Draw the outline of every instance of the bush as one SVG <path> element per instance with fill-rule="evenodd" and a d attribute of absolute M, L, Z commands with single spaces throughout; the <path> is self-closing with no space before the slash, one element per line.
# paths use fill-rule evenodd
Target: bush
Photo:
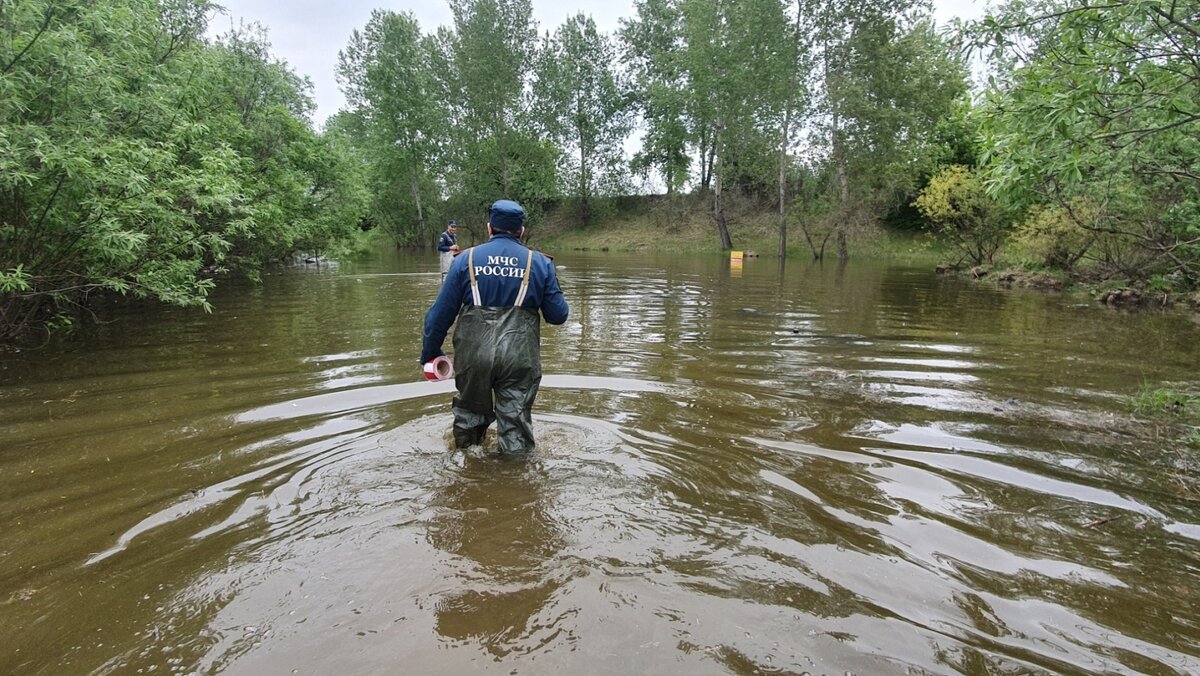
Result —
<path fill-rule="evenodd" d="M 1070 271 L 1093 244 L 1096 237 L 1077 223 L 1063 207 L 1039 207 L 1032 208 L 1026 218 L 1017 226 L 1014 241 L 1022 258 L 1031 263 Z"/>
<path fill-rule="evenodd" d="M 932 231 L 952 245 L 963 259 L 974 265 L 991 264 L 1006 235 L 996 203 L 985 191 L 979 180 L 965 165 L 952 165 L 937 173 L 913 203 L 930 224 Z"/>

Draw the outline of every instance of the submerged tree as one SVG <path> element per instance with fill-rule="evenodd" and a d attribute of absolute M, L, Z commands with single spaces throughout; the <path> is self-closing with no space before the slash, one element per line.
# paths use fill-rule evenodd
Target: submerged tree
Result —
<path fill-rule="evenodd" d="M 688 78 L 693 139 L 700 154 L 702 189 L 707 189 L 710 178 L 713 196 L 711 212 L 723 249 L 732 248 L 725 205 L 725 192 L 733 177 L 770 176 L 775 154 L 768 149 L 775 146 L 770 140 L 783 110 L 786 87 L 792 83 L 787 34 L 788 23 L 780 0 L 752 0 L 747 2 L 682 0 L 684 34 L 687 44 L 684 61 Z"/>
<path fill-rule="evenodd" d="M 911 181 L 916 173 L 910 165 L 921 153 L 938 121 L 950 113 L 956 100 L 966 92 L 966 69 L 943 38 L 936 34 L 925 5 L 914 0 L 886 5 L 862 0 L 824 6 L 817 20 L 817 37 L 821 49 L 824 108 L 828 119 L 829 159 L 835 171 L 838 218 L 835 232 L 839 261 L 848 257 L 848 235 L 854 206 L 876 202 L 895 191 L 895 182 Z"/>
<path fill-rule="evenodd" d="M 813 52 L 808 44 L 808 38 L 813 28 L 807 6 L 808 0 L 797 0 L 792 28 L 786 32 L 781 41 L 780 60 L 782 71 L 778 79 L 779 85 L 778 95 L 783 109 L 782 118 L 779 123 L 778 196 L 778 256 L 784 259 L 787 255 L 789 205 L 791 201 L 787 193 L 789 171 L 793 168 L 790 153 L 793 141 L 793 133 L 798 121 L 806 115 L 810 101 L 808 86 L 813 64 Z"/>
<path fill-rule="evenodd" d="M 313 132 L 305 116 L 311 108 L 304 81 L 271 57 L 264 38 L 252 31 L 239 31 L 213 46 L 201 40 L 211 4 L 197 0 L 111 0 L 84 2 L 30 0 L 0 3 L 0 238 L 0 339 L 11 339 L 31 329 L 66 324 L 97 293 L 129 294 L 182 305 L 205 306 L 212 272 L 226 266 L 252 270 L 306 242 L 315 242 L 338 230 L 341 217 L 354 222 L 352 197 L 338 180 L 341 157 Z M 331 220 L 331 208 L 343 215 Z"/>

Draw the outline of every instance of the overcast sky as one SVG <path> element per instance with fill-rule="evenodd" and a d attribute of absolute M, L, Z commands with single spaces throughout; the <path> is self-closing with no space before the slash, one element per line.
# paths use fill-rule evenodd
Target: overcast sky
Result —
<path fill-rule="evenodd" d="M 316 105 L 315 122 L 319 125 L 342 106 L 344 101 L 336 83 L 335 72 L 338 51 L 345 46 L 352 30 L 364 26 L 374 8 L 413 12 L 425 33 L 431 33 L 440 25 L 452 25 L 452 16 L 447 3 L 437 0 L 293 0 L 287 3 L 276 0 L 218 0 L 226 8 L 226 12 L 213 18 L 210 24 L 210 36 L 223 33 L 240 21 L 260 23 L 267 27 L 274 54 L 287 61 L 295 71 L 312 79 Z M 633 0 L 534 0 L 534 15 L 540 33 L 555 29 L 569 16 L 581 12 L 592 16 L 601 31 L 611 32 L 617 29 L 619 18 L 633 16 Z M 983 13 L 984 0 L 933 0 L 936 18 L 942 23 L 954 17 L 976 18 Z"/>

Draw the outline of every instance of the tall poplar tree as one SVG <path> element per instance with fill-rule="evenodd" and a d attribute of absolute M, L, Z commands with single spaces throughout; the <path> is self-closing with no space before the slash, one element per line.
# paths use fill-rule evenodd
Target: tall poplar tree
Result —
<path fill-rule="evenodd" d="M 686 109 L 688 94 L 684 62 L 686 45 L 682 34 L 681 11 L 676 0 L 636 0 L 636 17 L 621 20 L 622 61 L 633 85 L 631 94 L 645 129 L 641 148 L 634 156 L 632 168 L 643 173 L 657 172 L 664 182 L 668 195 L 675 195 L 688 181 L 691 162 L 688 152 L 689 136 Z"/>
<path fill-rule="evenodd" d="M 346 48 L 339 53 L 338 75 L 351 112 L 360 117 L 371 148 L 377 197 L 376 209 L 377 219 L 389 224 L 397 241 L 427 242 L 425 211 L 429 198 L 437 196 L 433 178 L 447 131 L 439 87 L 430 68 L 432 45 L 422 36 L 418 23 L 411 14 L 374 10 L 364 29 L 354 31 Z M 416 224 L 415 231 L 410 231 L 408 223 Z"/>
<path fill-rule="evenodd" d="M 537 33 L 530 0 L 450 0 L 455 23 L 453 34 L 448 34 L 451 69 L 448 87 L 455 123 L 453 139 L 455 166 L 448 178 L 452 189 L 464 203 L 463 208 L 477 210 L 498 197 L 515 199 L 534 207 L 559 193 L 556 165 L 560 151 L 555 145 L 535 134 L 531 111 L 532 101 L 528 92 L 537 45 Z"/>
<path fill-rule="evenodd" d="M 848 258 L 848 236 L 854 204 L 869 204 L 885 193 L 890 180 L 906 180 L 917 173 L 903 166 L 925 143 L 937 120 L 949 115 L 955 99 L 966 92 L 966 68 L 934 30 L 926 2 L 906 0 L 886 4 L 865 0 L 821 5 L 817 19 L 816 41 L 820 49 L 830 161 L 835 178 L 837 208 L 836 237 L 839 261 Z"/>
<path fill-rule="evenodd" d="M 623 143 L 630 130 L 627 102 L 614 70 L 615 50 L 607 36 L 598 32 L 591 17 L 579 13 L 566 21 L 552 36 L 547 36 L 538 61 L 537 77 L 533 90 L 540 118 L 550 134 L 564 150 L 564 162 L 572 176 L 573 193 L 578 200 L 580 220 L 586 224 L 591 220 L 593 202 L 597 192 L 613 194 L 625 185 Z"/>

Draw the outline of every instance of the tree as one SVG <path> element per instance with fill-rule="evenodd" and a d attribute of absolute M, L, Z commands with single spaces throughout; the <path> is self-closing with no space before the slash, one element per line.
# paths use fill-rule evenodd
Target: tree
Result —
<path fill-rule="evenodd" d="M 812 53 L 807 44 L 813 25 L 804 23 L 806 16 L 811 16 L 806 10 L 806 0 L 797 0 L 793 26 L 785 35 L 782 41 L 780 60 L 783 67 L 781 75 L 777 80 L 782 84 L 779 93 L 782 102 L 783 114 L 780 126 L 778 195 L 779 225 L 778 256 L 782 259 L 787 257 L 787 229 L 789 206 L 787 191 L 789 169 L 791 164 L 789 153 L 791 149 L 793 125 L 806 111 L 808 100 L 807 82 L 811 75 Z"/>
<path fill-rule="evenodd" d="M 1101 273 L 1138 279 L 1158 275 L 1177 277 L 1184 286 L 1200 287 L 1200 75 L 1196 55 L 1200 53 L 1200 28 L 1194 3 L 1159 0 L 1117 0 L 1094 5 L 1042 0 L 1006 4 L 967 31 L 975 46 L 991 49 L 996 72 L 982 111 L 988 186 L 1000 198 L 1018 209 L 1042 205 L 1066 216 L 1097 239 Z"/>
<path fill-rule="evenodd" d="M 423 38 L 418 24 L 411 14 L 374 10 L 363 31 L 354 31 L 346 48 L 339 53 L 338 76 L 351 113 L 360 116 L 373 158 L 377 219 L 388 224 L 397 242 L 430 242 L 426 229 L 425 205 L 436 193 L 433 169 L 440 158 L 448 133 L 442 88 L 429 65 L 435 58 L 435 44 Z M 407 224 L 416 223 L 415 233 Z"/>
<path fill-rule="evenodd" d="M 949 114 L 955 101 L 966 92 L 966 72 L 962 61 L 954 56 L 945 40 L 936 34 L 925 6 L 913 1 L 886 4 L 858 0 L 824 6 L 817 20 L 817 37 L 820 45 L 824 83 L 824 112 L 828 115 L 829 159 L 835 170 L 839 215 L 836 232 L 839 261 L 848 258 L 848 235 L 853 205 L 879 201 L 881 196 L 894 193 L 896 181 L 911 181 L 916 174 L 911 165 L 939 120 Z"/>
<path fill-rule="evenodd" d="M 755 146 L 771 148 L 774 143 L 758 144 L 759 139 L 771 135 L 784 108 L 781 89 L 792 81 L 786 41 L 788 22 L 779 0 L 720 1 L 682 0 L 683 33 L 687 42 L 684 61 L 688 78 L 693 136 L 701 157 L 701 188 L 707 188 L 707 179 L 711 176 L 713 193 L 712 215 L 723 249 L 733 248 L 725 206 L 726 181 L 736 170 L 753 175 L 770 175 L 774 152 L 752 153 Z M 763 165 L 753 166 L 765 158 Z"/>
<path fill-rule="evenodd" d="M 81 2 L 34 0 L 0 5 L 0 168 L 0 339 L 9 340 L 34 330 L 69 324 L 95 294 L 126 294 L 205 308 L 214 273 L 228 266 L 250 271 L 289 252 L 301 240 L 315 241 L 338 232 L 326 209 L 353 210 L 353 200 L 342 200 L 344 184 L 320 181 L 322 176 L 336 175 L 338 156 L 313 132 L 305 115 L 311 108 L 304 81 L 271 57 L 264 37 L 252 31 L 238 32 L 211 46 L 201 39 L 211 4 L 197 0 L 112 0 Z"/>
<path fill-rule="evenodd" d="M 305 240 L 316 244 L 329 234 L 334 241 L 344 234 L 339 223 L 325 219 L 326 191 L 334 188 L 350 190 L 349 185 L 329 180 L 340 158 L 312 129 L 308 117 L 314 107 L 309 94 L 311 83 L 272 55 L 265 30 L 257 25 L 241 26 L 219 37 L 214 45 L 204 51 L 210 60 L 204 71 L 195 77 L 196 115 L 202 115 L 211 133 L 235 151 L 239 159 L 230 167 L 245 200 L 245 226 L 228 232 L 229 247 L 221 264 L 252 271 L 286 257 Z M 340 235 L 324 230 L 331 227 Z"/>
<path fill-rule="evenodd" d="M 445 34 L 450 59 L 446 85 L 453 119 L 452 164 L 449 180 L 451 196 L 462 208 L 481 214 L 486 204 L 499 197 L 512 198 L 532 208 L 559 194 L 557 169 L 559 149 L 536 133 L 531 113 L 532 101 L 528 93 L 538 36 L 529 0 L 451 0 L 455 31 Z"/>
<path fill-rule="evenodd" d="M 124 2 L 40 2 L 6 3 L 0 16 L 7 39 L 0 41 L 0 192 L 0 338 L 10 339 L 30 329 L 69 323 L 72 311 L 83 306 L 89 295 L 103 291 L 137 294 L 183 304 L 201 305 L 212 282 L 197 277 L 206 261 L 219 259 L 229 247 L 227 225 L 246 215 L 231 169 L 237 158 L 229 148 L 214 147 L 201 120 L 192 113 L 193 93 L 185 86 L 192 74 L 204 68 L 203 55 L 194 50 L 203 23 L 164 21 L 154 2 Z M 189 8 L 200 14 L 205 8 L 196 3 Z"/>
<path fill-rule="evenodd" d="M 539 58 L 538 76 L 534 84 L 535 106 L 541 109 L 540 118 L 550 135 L 560 146 L 573 152 L 565 153 L 570 171 L 574 176 L 575 194 L 579 201 L 581 221 L 586 224 L 591 218 L 593 198 L 598 189 L 612 194 L 623 185 L 622 174 L 624 161 L 623 142 L 629 132 L 628 107 L 613 67 L 616 52 L 607 38 L 599 33 L 591 17 L 579 14 L 568 19 L 552 37 L 547 36 Z"/>
<path fill-rule="evenodd" d="M 633 158 L 632 168 L 645 174 L 654 170 L 661 175 L 669 196 L 676 194 L 688 180 L 691 162 L 688 152 L 689 135 L 685 110 L 688 95 L 684 78 L 684 44 L 681 28 L 680 8 L 673 0 L 636 0 L 636 19 L 621 19 L 622 60 L 633 84 L 632 98 L 645 126 L 642 148 Z"/>

